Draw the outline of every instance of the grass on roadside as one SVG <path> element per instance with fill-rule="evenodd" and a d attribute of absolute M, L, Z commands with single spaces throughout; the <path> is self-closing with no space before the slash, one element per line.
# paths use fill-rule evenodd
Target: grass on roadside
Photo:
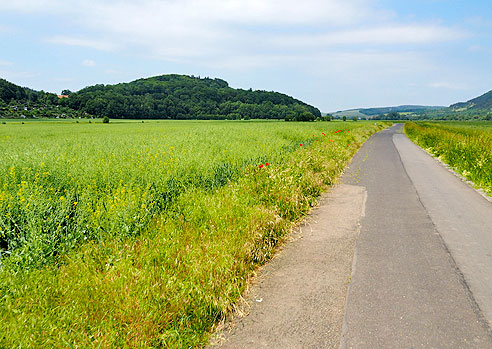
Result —
<path fill-rule="evenodd" d="M 492 123 L 486 121 L 482 122 L 421 122 L 417 123 L 409 122 L 405 123 L 405 132 L 411 140 L 434 155 L 453 168 L 460 174 L 481 188 L 490 195 L 492 195 Z"/>
<path fill-rule="evenodd" d="M 0 347 L 24 346 L 43 347 L 186 347 L 205 345 L 214 324 L 228 312 L 241 294 L 252 271 L 270 258 L 275 247 L 292 226 L 307 214 L 321 192 L 334 182 L 355 152 L 368 137 L 384 126 L 367 123 L 318 123 L 310 125 L 291 125 L 275 134 L 283 134 L 287 141 L 278 143 L 278 149 L 283 149 L 280 161 L 269 160 L 269 166 L 265 164 L 269 154 L 277 153 L 276 147 L 263 155 L 262 168 L 255 164 L 246 165 L 233 154 L 231 159 L 237 159 L 239 174 L 211 187 L 189 182 L 164 209 L 157 210 L 138 234 L 123 234 L 113 233 L 75 245 L 71 250 L 56 256 L 56 263 L 45 263 L 36 268 L 16 269 L 8 263 L 0 273 Z M 131 182 L 124 170 L 116 173 Z M 107 161 L 120 166 L 116 157 Z M 191 173 L 200 165 L 199 157 Z M 109 219 L 117 219 L 118 215 L 105 217 Z M 204 173 L 217 173 L 204 168 Z M 226 140 L 224 147 L 231 149 Z M 335 133 L 340 127 L 345 131 Z"/>

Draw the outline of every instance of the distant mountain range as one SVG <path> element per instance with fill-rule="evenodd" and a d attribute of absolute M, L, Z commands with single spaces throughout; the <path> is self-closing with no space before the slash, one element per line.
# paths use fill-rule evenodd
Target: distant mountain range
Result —
<path fill-rule="evenodd" d="M 444 106 L 432 106 L 410 105 L 404 105 L 400 106 L 384 107 L 371 108 L 349 109 L 350 110 L 338 111 L 332 114 L 333 116 L 338 117 L 344 117 L 342 116 L 351 117 L 373 118 L 376 116 L 384 115 L 389 113 L 394 112 L 410 115 L 421 114 L 430 111 L 434 111 L 439 110 L 445 108 Z"/>
<path fill-rule="evenodd" d="M 492 111 L 492 90 L 480 96 L 465 102 L 457 103 L 450 106 L 450 108 L 454 111 L 477 110 L 485 110 Z"/>
<path fill-rule="evenodd" d="M 385 118 L 390 114 L 398 113 L 400 119 L 434 119 L 451 120 L 462 119 L 460 120 L 473 119 L 492 120 L 492 91 L 489 92 L 465 102 L 456 103 L 448 107 L 438 106 L 403 105 L 404 106 L 389 107 L 352 109 L 335 112 L 331 114 L 337 118 L 345 116 L 349 119 L 354 117 L 371 119 L 376 118 Z"/>

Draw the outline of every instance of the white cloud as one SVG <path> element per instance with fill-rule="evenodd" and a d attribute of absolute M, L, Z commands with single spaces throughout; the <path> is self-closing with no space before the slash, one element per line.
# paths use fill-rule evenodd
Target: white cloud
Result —
<path fill-rule="evenodd" d="M 114 50 L 118 48 L 118 44 L 115 43 L 108 40 L 96 40 L 76 37 L 62 36 L 54 36 L 54 37 L 47 39 L 47 41 L 54 44 L 58 44 L 72 46 L 78 46 L 83 47 L 90 48 L 103 51 L 110 51 Z"/>
<path fill-rule="evenodd" d="M 154 23 L 158 20 L 163 28 L 170 19 L 173 24 L 180 22 L 185 26 L 194 24 L 190 19 L 203 23 L 218 22 L 275 24 L 284 24 L 328 23 L 335 25 L 354 23 L 372 15 L 375 11 L 371 0 L 305 0 L 301 2 L 294 0 L 168 0 L 161 1 L 151 0 L 143 0 L 132 2 L 125 0 L 102 0 L 97 2 L 80 0 L 18 0 L 16 1 L 0 1 L 0 10 L 33 13 L 39 12 L 60 14 L 65 13 L 79 14 L 79 19 L 88 20 L 93 23 L 98 23 L 102 18 L 109 19 L 116 18 L 117 27 L 126 26 L 125 20 L 135 20 L 141 23 Z M 114 25 L 115 21 L 109 21 L 108 26 Z M 378 11 L 378 15 L 382 15 L 384 11 Z"/>
<path fill-rule="evenodd" d="M 96 66 L 96 62 L 92 60 L 88 59 L 85 59 L 81 64 L 86 67 L 94 67 Z"/>
<path fill-rule="evenodd" d="M 320 47 L 324 46 L 343 45 L 397 45 L 420 44 L 438 43 L 460 39 L 465 37 L 466 33 L 462 31 L 450 28 L 434 25 L 421 25 L 417 24 L 407 25 L 402 25 L 396 24 L 391 26 L 362 28 L 353 30 L 347 30 L 335 31 L 314 35 L 308 35 L 274 38 L 272 43 L 284 46 L 292 46 L 295 48 L 299 47 L 314 46 Z"/>
<path fill-rule="evenodd" d="M 263 67 L 273 62 L 285 61 L 289 55 L 300 50 L 305 57 L 319 54 L 319 50 L 337 47 L 362 46 L 371 47 L 434 44 L 460 39 L 467 35 L 463 31 L 437 24 L 419 23 L 403 24 L 395 20 L 396 14 L 377 8 L 375 0 L 258 0 L 168 0 L 164 1 L 148 0 L 133 2 L 122 0 L 109 0 L 97 2 L 90 2 L 79 0 L 43 0 L 43 6 L 33 6 L 40 11 L 52 11 L 69 14 L 72 22 L 92 33 L 81 37 L 73 36 L 57 36 L 47 39 L 50 43 L 91 48 L 104 51 L 127 50 L 142 56 L 158 58 L 186 64 L 190 63 L 215 67 L 222 65 L 226 68 L 237 69 Z"/>
<path fill-rule="evenodd" d="M 340 92 L 340 98 L 347 98 L 351 90 L 363 86 L 365 90 L 373 89 L 373 96 L 377 88 L 373 84 L 390 85 L 387 90 L 394 94 L 401 93 L 399 87 L 415 83 L 424 97 L 430 90 L 442 95 L 464 87 L 447 82 L 457 78 L 442 67 L 455 64 L 447 61 L 445 52 L 449 42 L 465 40 L 472 35 L 460 28 L 466 23 L 450 26 L 436 19 L 432 22 L 419 21 L 417 17 L 408 17 L 382 8 L 380 0 L 141 0 L 137 1 L 119 0 L 18 0 L 14 1 L 0 0 L 0 12 L 35 14 L 42 22 L 48 15 L 50 21 L 55 17 L 66 30 L 63 35 L 45 34 L 46 41 L 52 44 L 92 49 L 111 53 L 118 70 L 111 70 L 98 60 L 98 66 L 109 76 L 121 77 L 130 70 L 135 77 L 143 72 L 167 72 L 170 68 L 184 71 L 197 70 L 232 76 L 243 75 L 245 81 L 267 81 L 278 73 L 277 81 L 284 86 L 301 77 L 310 83 L 322 77 L 325 81 L 354 86 Z M 117 61 L 119 57 L 113 53 L 123 54 L 139 62 L 150 62 L 148 69 L 137 64 L 130 69 Z M 81 59 L 93 56 L 89 51 Z M 168 61 L 161 66 L 159 60 Z"/>
<path fill-rule="evenodd" d="M 453 82 L 441 81 L 439 82 L 435 82 L 429 83 L 429 87 L 437 89 L 441 89 L 460 90 L 465 90 L 469 87 L 466 84 Z"/>
<path fill-rule="evenodd" d="M 87 1 L 81 0 L 30 0 L 0 1 L 0 11 L 44 13 L 70 19 L 72 25 L 78 26 L 82 35 L 59 35 L 46 39 L 52 44 L 76 46 L 104 51 L 129 50 L 147 57 L 154 57 L 176 62 L 215 65 L 227 61 L 229 66 L 263 66 L 266 61 L 277 61 L 277 57 L 300 50 L 307 56 L 317 54 L 319 48 L 355 45 L 417 45 L 444 42 L 463 38 L 467 34 L 459 30 L 436 24 L 420 23 L 402 24 L 395 13 L 379 8 L 377 0 L 161 0 L 142 0 L 138 1 L 116 0 Z M 264 57 L 263 61 L 248 61 L 245 57 Z"/>

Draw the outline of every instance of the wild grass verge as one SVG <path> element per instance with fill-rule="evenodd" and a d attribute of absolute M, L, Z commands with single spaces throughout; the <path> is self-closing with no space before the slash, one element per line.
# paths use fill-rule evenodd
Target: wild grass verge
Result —
<path fill-rule="evenodd" d="M 488 195 L 492 195 L 492 123 L 485 121 L 483 122 L 442 122 L 437 123 L 425 122 L 416 123 L 408 122 L 405 125 L 405 132 L 411 140 L 453 168 L 460 174 L 484 190 Z"/>
<path fill-rule="evenodd" d="M 25 269 L 4 268 L 0 273 L 0 347 L 192 347 L 206 344 L 212 328 L 233 306 L 244 289 L 248 277 L 257 266 L 264 263 L 270 258 L 275 247 L 292 226 L 307 214 L 319 195 L 336 180 L 352 156 L 371 134 L 383 128 L 383 124 L 361 123 L 325 123 L 324 127 L 303 143 L 289 141 L 286 146 L 296 147 L 284 153 L 280 161 L 244 166 L 239 175 L 227 180 L 220 186 L 188 185 L 162 210 L 154 214 L 149 224 L 137 234 L 108 234 L 100 239 L 91 239 L 56 257 L 56 263 L 44 263 L 41 267 Z"/>

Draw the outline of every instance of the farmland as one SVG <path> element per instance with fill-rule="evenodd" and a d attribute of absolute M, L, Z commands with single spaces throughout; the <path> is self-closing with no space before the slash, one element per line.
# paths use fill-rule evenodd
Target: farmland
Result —
<path fill-rule="evenodd" d="M 208 122 L 188 121 L 96 123 L 58 122 L 10 122 L 0 125 L 0 252 L 0 347 L 21 346 L 119 347 L 124 346 L 192 346 L 204 344 L 213 325 L 233 308 L 254 268 L 268 260 L 279 241 L 309 210 L 323 190 L 334 183 L 352 156 L 370 135 L 384 127 L 382 123 L 345 122 L 290 123 L 278 122 Z"/>
<path fill-rule="evenodd" d="M 460 174 L 481 188 L 490 195 L 492 195 L 492 123 L 485 121 L 480 122 L 432 122 L 410 123 L 405 123 L 405 131 L 409 138 L 417 144 L 431 153 L 453 168 Z"/>

